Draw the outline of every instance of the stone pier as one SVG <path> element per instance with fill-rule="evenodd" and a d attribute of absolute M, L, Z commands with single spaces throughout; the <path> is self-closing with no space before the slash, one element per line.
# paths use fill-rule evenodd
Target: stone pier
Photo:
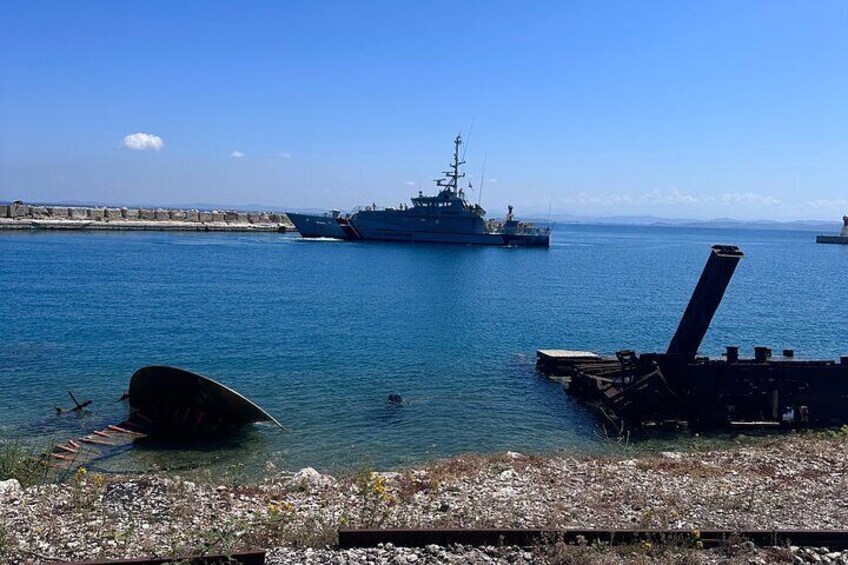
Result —
<path fill-rule="evenodd" d="M 163 208 L 69 207 L 57 205 L 31 205 L 16 201 L 11 203 L 0 203 L 0 230 L 8 229 L 111 230 L 194 231 L 246 231 L 279 232 L 294 231 L 294 227 L 284 213 L 270 211 L 190 210 Z"/>
<path fill-rule="evenodd" d="M 843 216 L 843 225 L 839 235 L 818 235 L 816 239 L 817 243 L 838 244 L 848 245 L 848 215 Z"/>

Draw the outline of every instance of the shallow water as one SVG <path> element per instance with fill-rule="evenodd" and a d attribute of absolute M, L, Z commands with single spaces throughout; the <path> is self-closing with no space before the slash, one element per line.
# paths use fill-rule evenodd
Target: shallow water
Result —
<path fill-rule="evenodd" d="M 802 357 L 834 357 L 848 353 L 847 246 L 817 245 L 812 233 L 646 227 L 559 226 L 549 250 L 312 241 L 277 234 L 119 233 L 0 233 L 0 435 L 45 444 L 121 420 L 127 410 L 118 400 L 135 368 L 152 364 L 169 364 L 200 372 L 237 389 L 272 413 L 286 426 L 285 432 L 259 424 L 228 441 L 186 450 L 151 447 L 129 450 L 96 464 L 106 470 L 245 466 L 256 470 L 271 457 L 292 468 L 310 465 L 331 471 L 368 465 L 388 467 L 467 452 L 568 450 L 582 453 L 600 448 L 593 416 L 533 370 L 536 348 L 586 349 L 609 353 L 622 348 L 652 351 L 665 349 L 704 265 L 711 243 L 738 244 L 746 253 L 701 350 L 716 355 L 725 345 L 791 347 Z M 66 390 L 94 402 L 90 415 L 55 417 L 53 405 L 69 405 Z M 389 393 L 400 393 L 409 403 L 397 407 L 386 402 Z"/>

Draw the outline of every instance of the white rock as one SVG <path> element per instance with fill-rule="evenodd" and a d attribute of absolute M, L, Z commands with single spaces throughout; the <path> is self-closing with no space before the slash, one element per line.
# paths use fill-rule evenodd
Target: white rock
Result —
<path fill-rule="evenodd" d="M 515 478 L 516 474 L 514 470 L 512 469 L 506 469 L 499 474 L 499 479 L 504 480 L 510 480 L 514 478 Z"/>
<path fill-rule="evenodd" d="M 4 481 L 0 481 L 0 499 L 12 500 L 19 497 L 23 494 L 23 490 L 18 480 L 14 479 L 9 479 Z"/>
<path fill-rule="evenodd" d="M 301 484 L 305 484 L 314 487 L 319 487 L 330 486 L 336 483 L 336 480 L 332 477 L 328 475 L 324 475 L 320 473 L 312 467 L 306 467 L 297 472 L 292 478 L 293 481 Z"/>

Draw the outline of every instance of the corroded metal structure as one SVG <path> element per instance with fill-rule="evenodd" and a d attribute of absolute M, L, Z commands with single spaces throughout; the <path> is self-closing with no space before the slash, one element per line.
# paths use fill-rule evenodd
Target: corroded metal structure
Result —
<path fill-rule="evenodd" d="M 754 347 L 754 358 L 740 359 L 738 347 L 729 346 L 723 360 L 699 357 L 697 352 L 743 252 L 732 246 L 714 246 L 696 288 L 667 351 L 663 353 L 638 353 L 629 350 L 619 351 L 614 358 L 576 359 L 539 353 L 539 369 L 546 373 L 567 378 L 569 392 L 595 406 L 607 417 L 627 427 L 686 424 L 696 428 L 764 426 L 769 427 L 795 427 L 840 425 L 848 422 L 848 356 L 837 360 L 796 360 L 793 350 L 784 350 L 782 357 L 774 358 L 769 347 Z"/>

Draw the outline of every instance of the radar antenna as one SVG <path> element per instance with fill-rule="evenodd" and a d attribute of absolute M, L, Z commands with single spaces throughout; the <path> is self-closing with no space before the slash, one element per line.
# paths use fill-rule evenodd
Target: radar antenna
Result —
<path fill-rule="evenodd" d="M 483 190 L 484 186 L 485 172 L 487 159 L 487 155 L 485 155 L 484 158 L 479 190 L 478 195 L 478 201 L 477 205 L 480 206 L 482 199 Z"/>

